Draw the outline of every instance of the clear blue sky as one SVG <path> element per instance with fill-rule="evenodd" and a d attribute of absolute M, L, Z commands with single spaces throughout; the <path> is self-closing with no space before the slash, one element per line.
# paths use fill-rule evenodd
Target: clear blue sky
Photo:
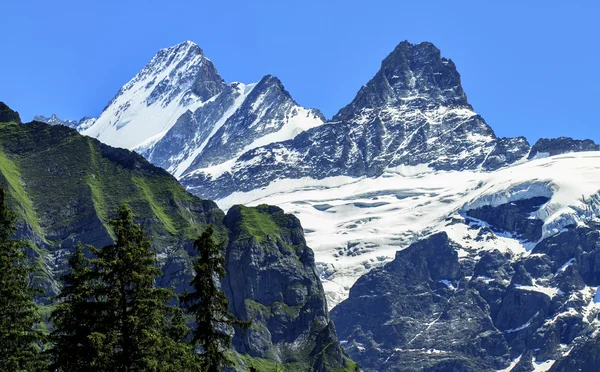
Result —
<path fill-rule="evenodd" d="M 115 93 L 160 49 L 188 39 L 199 43 L 226 81 L 256 82 L 265 74 L 276 75 L 300 104 L 321 109 L 329 118 L 351 100 L 359 88 L 373 76 L 385 56 L 403 39 L 412 42 L 431 41 L 456 63 L 470 102 L 500 136 L 525 135 L 529 140 L 562 135 L 600 140 L 600 72 L 600 2 L 596 1 L 368 1 L 309 0 L 305 1 L 133 1 L 24 1 L 5 1 L 2 5 L 2 51 L 0 61 L 0 99 L 21 113 L 23 120 L 30 120 L 34 114 L 57 114 L 62 118 L 78 119 L 84 115 L 97 116 Z"/>

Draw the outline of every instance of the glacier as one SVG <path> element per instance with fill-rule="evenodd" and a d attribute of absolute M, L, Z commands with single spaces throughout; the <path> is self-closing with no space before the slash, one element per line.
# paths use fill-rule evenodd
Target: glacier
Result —
<path fill-rule="evenodd" d="M 319 179 L 308 178 L 276 180 L 266 187 L 248 192 L 237 192 L 216 201 L 221 208 L 227 209 L 236 204 L 254 205 L 274 204 L 297 216 L 303 224 L 308 244 L 313 248 L 331 309 L 347 297 L 350 288 L 356 279 L 373 268 L 390 261 L 398 250 L 423 237 L 441 231 L 446 231 L 452 239 L 465 245 L 463 237 L 468 233 L 465 224 L 447 225 L 447 218 L 458 218 L 467 211 L 487 205 L 494 206 L 541 196 L 551 199 L 536 212 L 536 217 L 542 220 L 544 237 L 558 234 L 568 225 L 585 225 L 587 221 L 596 220 L 600 217 L 600 152 L 582 152 L 565 154 L 523 162 L 493 172 L 465 171 L 388 172 L 377 178 L 364 177 L 358 178 L 341 176 Z M 508 251 L 526 256 L 533 246 L 513 237 L 501 236 L 496 241 L 479 243 L 476 249 Z"/>

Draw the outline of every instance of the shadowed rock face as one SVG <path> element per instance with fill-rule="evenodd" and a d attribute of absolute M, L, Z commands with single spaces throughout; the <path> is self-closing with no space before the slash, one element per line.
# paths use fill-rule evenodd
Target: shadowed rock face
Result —
<path fill-rule="evenodd" d="M 496 329 L 489 315 L 489 308 L 478 292 L 469 288 L 459 261 L 457 252 L 458 246 L 450 241 L 445 233 L 439 233 L 415 244 L 397 254 L 395 260 L 380 269 L 375 269 L 358 280 L 351 290 L 349 298 L 332 310 L 331 314 L 337 326 L 341 339 L 348 342 L 343 345 L 351 356 L 360 360 L 361 365 L 368 370 L 387 370 L 392 371 L 415 370 L 464 370 L 468 371 L 489 370 L 508 358 L 509 348 L 500 331 Z"/>
<path fill-rule="evenodd" d="M 535 242 L 539 240 L 542 236 L 542 228 L 543 224 L 541 220 L 532 217 L 532 214 L 550 199 L 542 196 L 522 201 L 510 203 L 497 207 L 493 207 L 487 206 L 466 212 L 467 216 L 475 218 L 484 221 L 488 223 L 497 230 L 504 231 L 517 234 L 521 237 L 528 241 Z"/>
<path fill-rule="evenodd" d="M 323 289 L 315 270 L 313 251 L 306 246 L 301 225 L 296 217 L 284 214 L 280 208 L 264 205 L 254 208 L 235 206 L 230 209 L 224 222 L 230 233 L 226 253 L 228 274 L 223 283 L 223 287 L 231 301 L 231 310 L 243 320 L 252 320 L 253 324 L 246 332 L 237 332 L 234 338 L 234 347 L 241 353 L 247 353 L 254 357 L 274 359 L 281 363 L 309 362 L 318 371 L 324 371 L 330 368 L 347 368 L 350 362 L 338 342 L 335 329 L 329 317 Z"/>
<path fill-rule="evenodd" d="M 531 149 L 530 153 L 528 157 L 530 159 L 542 156 L 551 156 L 573 152 L 596 151 L 600 151 L 600 146 L 591 140 L 588 139 L 584 140 L 578 140 L 567 137 L 560 137 L 552 139 L 543 138 L 538 140 Z"/>
<path fill-rule="evenodd" d="M 383 62 L 375 77 L 362 87 L 352 102 L 341 110 L 330 122 L 302 133 L 294 139 L 257 148 L 244 153 L 236 162 L 232 170 L 217 177 L 202 173 L 190 174 L 181 180 L 195 194 L 216 198 L 224 197 L 235 191 L 247 191 L 264 186 L 277 179 L 309 177 L 319 179 L 332 176 L 380 176 L 386 169 L 402 166 L 426 165 L 437 170 L 486 169 L 491 170 L 514 162 L 526 156 L 530 148 L 525 138 L 497 138 L 492 130 L 470 105 L 461 86 L 460 77 L 453 62 L 441 57 L 439 50 L 430 43 L 412 44 L 403 41 Z"/>
<path fill-rule="evenodd" d="M 524 254 L 494 250 L 474 250 L 469 246 L 481 238 L 492 243 L 499 235 L 516 237 L 524 242 L 541 239 L 541 223 L 532 214 L 548 199 L 536 198 L 512 203 L 470 211 L 463 222 L 476 232 L 458 244 L 449 239 L 445 232 L 431 235 L 398 252 L 392 262 L 361 277 L 350 290 L 349 298 L 330 311 L 347 354 L 369 371 L 440 371 L 449 370 L 472 371 L 490 371 L 508 367 L 510 363 L 520 357 L 514 370 L 531 371 L 534 362 L 556 361 L 554 371 L 598 369 L 598 358 L 586 356 L 588 351 L 597 349 L 598 339 L 593 336 L 598 326 L 597 320 L 600 310 L 595 304 L 596 289 L 600 282 L 600 226 L 592 221 L 585 226 L 570 226 L 559 234 L 542 239 L 531 251 Z M 573 347 L 573 352 L 562 362 L 563 354 Z"/>
<path fill-rule="evenodd" d="M 549 371 L 553 372 L 591 371 L 596 371 L 600 370 L 600 340 L 598 337 L 594 337 L 583 343 L 575 347 L 566 358 L 556 362 Z"/>

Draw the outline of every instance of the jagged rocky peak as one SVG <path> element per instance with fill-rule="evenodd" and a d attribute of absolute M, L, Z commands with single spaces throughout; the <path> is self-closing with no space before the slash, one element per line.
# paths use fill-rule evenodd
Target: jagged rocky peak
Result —
<path fill-rule="evenodd" d="M 90 117 L 84 117 L 78 121 L 72 120 L 63 120 L 59 118 L 56 114 L 52 114 L 49 118 L 42 115 L 35 115 L 33 120 L 45 123 L 51 125 L 61 125 L 69 127 L 77 130 L 81 132 L 90 127 L 95 122 L 96 118 Z"/>
<path fill-rule="evenodd" d="M 205 56 L 201 48 L 196 44 L 190 41 L 186 41 L 171 47 L 161 49 L 136 77 L 123 88 L 127 89 L 130 84 L 150 77 L 154 77 L 145 88 L 152 88 L 152 92 L 148 98 L 147 102 L 148 106 L 159 99 L 169 100 L 182 90 L 189 89 L 201 99 L 205 100 L 221 92 L 226 85 L 211 61 Z"/>
<path fill-rule="evenodd" d="M 542 138 L 537 141 L 531 149 L 528 159 L 552 156 L 572 152 L 600 151 L 600 145 L 589 139 L 579 140 L 568 137 L 559 137 L 550 139 L 546 138 Z"/>
<path fill-rule="evenodd" d="M 366 111 L 396 106 L 423 106 L 436 105 L 455 106 L 471 108 L 467 101 L 466 95 L 462 89 L 460 76 L 454 64 L 451 60 L 442 57 L 439 49 L 429 42 L 413 44 L 403 40 L 382 62 L 381 67 L 374 78 L 361 88 L 354 100 L 340 111 L 333 119 L 335 121 L 359 119 Z"/>
<path fill-rule="evenodd" d="M 296 103 L 278 78 L 271 75 L 265 76 L 249 90 L 246 97 L 237 109 L 211 137 L 201 153 L 194 161 L 189 170 L 194 170 L 216 165 L 235 158 L 247 150 L 271 143 L 290 139 L 305 130 L 321 124 L 325 121 L 324 116 L 317 110 L 303 108 Z"/>
<path fill-rule="evenodd" d="M 52 114 L 50 117 L 46 117 L 42 115 L 35 115 L 33 119 L 34 121 L 38 121 L 46 123 L 52 125 L 64 125 L 70 127 L 75 127 L 77 124 L 77 122 L 73 120 L 63 120 L 59 118 L 58 118 L 56 114 Z"/>
<path fill-rule="evenodd" d="M 195 43 L 187 41 L 171 47 L 161 49 L 142 70 L 123 86 L 105 108 L 100 116 L 84 133 L 110 145 L 132 149 L 143 149 L 158 141 L 175 123 L 178 118 L 188 110 L 193 111 L 218 94 L 227 86 L 212 63 Z"/>
<path fill-rule="evenodd" d="M 222 91 L 194 111 L 189 110 L 182 114 L 163 137 L 144 151 L 144 155 L 155 164 L 167 169 L 178 178 L 194 172 L 206 172 L 214 175 L 227 171 L 230 164 L 243 153 L 251 149 L 272 143 L 287 140 L 308 129 L 323 124 L 326 118 L 317 110 L 303 108 L 296 103 L 278 78 L 267 74 L 258 83 L 246 84 L 235 82 L 228 85 Z"/>

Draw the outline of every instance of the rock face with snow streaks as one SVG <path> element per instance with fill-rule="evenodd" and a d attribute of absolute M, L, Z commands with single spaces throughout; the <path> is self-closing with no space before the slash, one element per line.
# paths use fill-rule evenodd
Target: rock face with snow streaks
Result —
<path fill-rule="evenodd" d="M 600 146 L 591 140 L 577 140 L 567 137 L 561 137 L 552 139 L 543 138 L 537 141 L 532 148 L 528 158 L 531 159 L 536 157 L 551 156 L 567 153 L 574 152 L 596 151 L 600 151 Z"/>
<path fill-rule="evenodd" d="M 227 166 L 245 151 L 276 141 L 292 138 L 304 130 L 322 124 L 325 118 L 318 111 L 302 108 L 294 101 L 278 79 L 272 76 L 266 76 L 257 83 L 246 85 L 239 83 L 233 83 L 225 88 L 222 92 L 194 112 L 188 111 L 178 119 L 176 123 L 162 139 L 144 153 L 154 163 L 170 171 L 178 178 L 188 174 L 205 172 L 209 174 L 227 171 Z"/>
<path fill-rule="evenodd" d="M 596 293 L 600 282 L 600 222 L 588 221 L 586 225 L 568 226 L 560 233 L 542 239 L 542 224 L 536 222 L 535 213 L 550 199 L 540 197 L 469 210 L 462 218 L 448 219 L 448 231 L 465 231 L 457 243 L 444 232 L 434 234 L 397 253 L 393 261 L 359 278 L 350 291 L 349 298 L 333 309 L 331 313 L 341 339 L 350 356 L 368 370 L 412 371 L 447 370 L 477 371 L 502 369 L 512 366 L 518 370 L 531 371 L 534 364 L 549 366 L 567 356 L 572 348 L 585 349 L 597 342 L 595 335 L 600 325 L 600 296 Z M 491 246 L 493 241 L 508 235 L 532 243 L 533 249 L 523 252 L 473 249 L 471 245 Z M 578 359 L 557 363 L 557 370 L 565 370 L 565 366 L 598 362 L 585 360 L 578 351 Z"/>
<path fill-rule="evenodd" d="M 382 63 L 381 68 L 374 78 L 361 88 L 354 100 L 325 125 L 307 131 L 290 140 L 253 149 L 241 155 L 227 172 L 214 177 L 205 173 L 191 174 L 182 178 L 182 182 L 194 193 L 211 198 L 222 198 L 236 191 L 248 191 L 265 186 L 276 179 L 309 177 L 319 179 L 332 176 L 380 176 L 385 170 L 401 166 L 425 166 L 435 170 L 496 169 L 525 157 L 530 150 L 525 138 L 498 139 L 493 131 L 469 104 L 460 82 L 460 77 L 453 62 L 440 56 L 440 51 L 430 43 L 412 44 L 403 41 Z"/>
<path fill-rule="evenodd" d="M 79 129 L 85 134 L 96 138 L 110 145 L 138 151 L 155 164 L 164 168 L 179 178 L 188 174 L 201 174 L 211 177 L 225 173 L 239 156 L 246 151 L 275 142 L 288 140 L 305 130 L 322 124 L 326 120 L 319 111 L 302 107 L 295 102 L 277 78 L 269 75 L 262 78 L 258 83 L 248 84 L 237 83 L 225 84 L 213 64 L 196 44 L 188 41 L 172 47 L 161 49 L 139 73 L 120 89 L 98 118 L 93 123 L 87 122 Z M 70 121 L 60 123 L 74 127 Z"/>

